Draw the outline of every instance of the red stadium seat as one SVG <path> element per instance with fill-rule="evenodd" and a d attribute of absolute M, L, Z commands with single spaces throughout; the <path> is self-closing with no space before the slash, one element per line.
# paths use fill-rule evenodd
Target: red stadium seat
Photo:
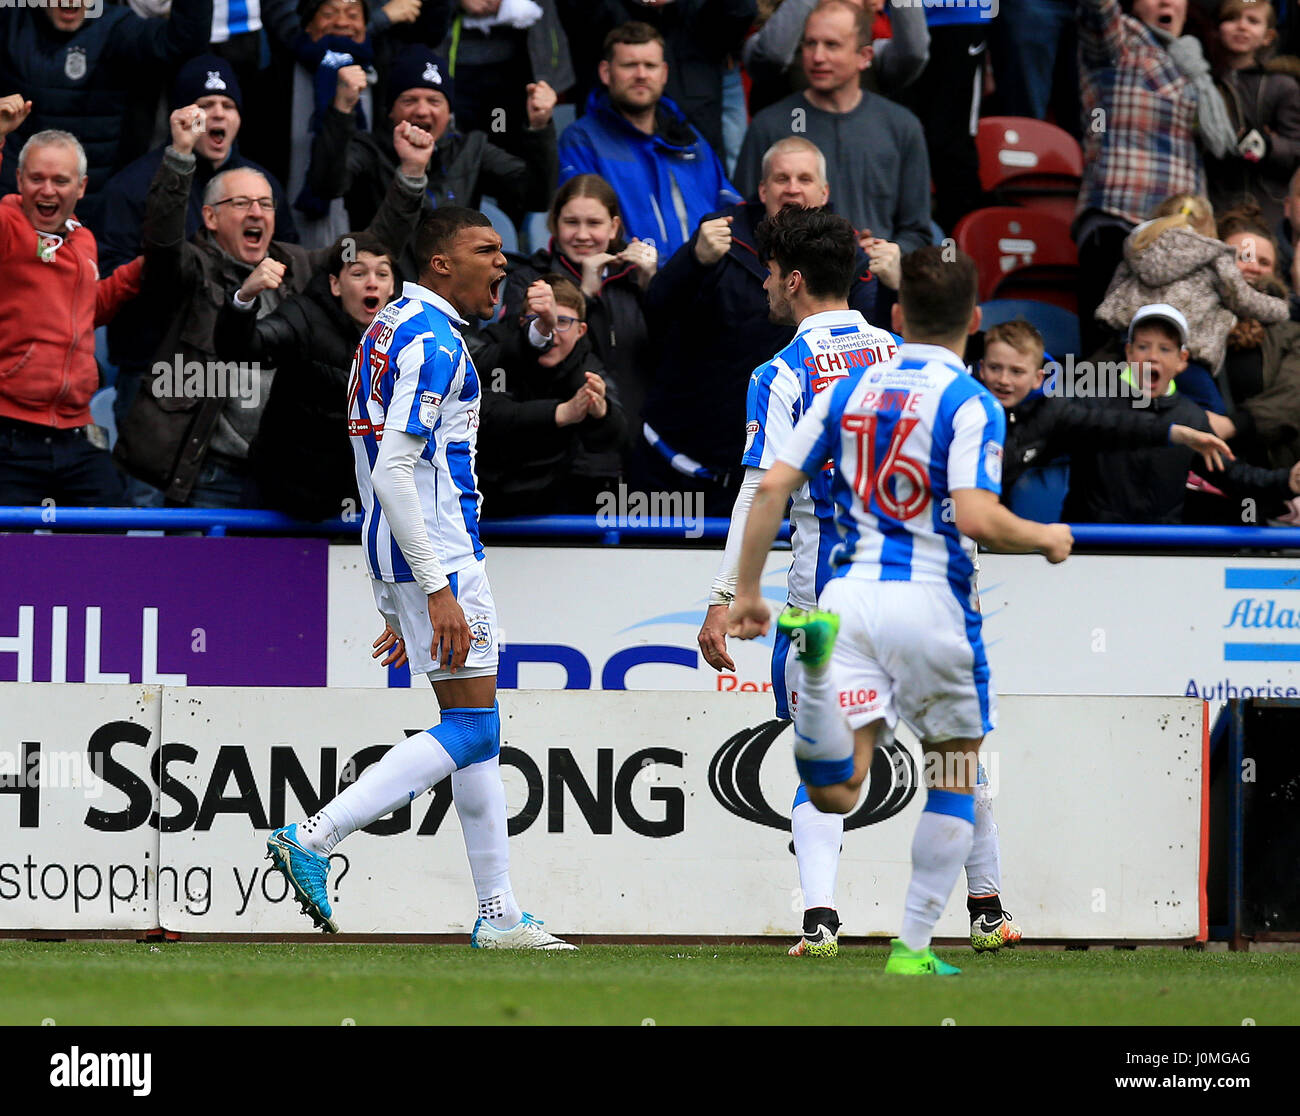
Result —
<path fill-rule="evenodd" d="M 1049 212 L 1068 221 L 1073 218 L 1082 179 L 1083 161 L 1081 146 L 1070 134 L 1055 125 L 1031 117 L 984 117 L 978 123 L 977 144 L 982 189 L 1000 203 L 1021 205 Z"/>
<path fill-rule="evenodd" d="M 979 270 L 981 302 L 996 298 L 1031 298 L 1077 312 L 1077 250 L 1070 236 L 1069 224 L 1049 214 L 1019 207 L 1003 206 L 977 210 L 962 218 L 953 234 L 958 247 L 973 257 Z"/>

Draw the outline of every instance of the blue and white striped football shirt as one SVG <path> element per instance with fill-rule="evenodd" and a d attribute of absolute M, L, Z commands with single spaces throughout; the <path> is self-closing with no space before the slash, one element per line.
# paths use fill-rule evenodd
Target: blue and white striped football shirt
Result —
<path fill-rule="evenodd" d="M 386 427 L 428 439 L 413 474 L 429 539 L 443 572 L 449 574 L 483 559 L 478 522 L 480 503 L 474 464 L 481 397 L 479 378 L 457 327 L 466 323 L 445 299 L 419 284 L 406 282 L 401 297 L 383 308 L 364 334 L 353 358 L 349 389 L 349 432 L 356 461 L 358 486 L 365 515 L 362 539 L 368 570 L 374 579 L 390 582 L 414 581 L 411 570 L 395 540 L 373 487 L 372 474 Z"/>
<path fill-rule="evenodd" d="M 751 375 L 747 399 L 747 439 L 742 465 L 768 469 L 815 397 L 841 379 L 890 360 L 902 341 L 893 334 L 868 324 L 858 311 L 845 309 L 814 314 L 801 321 L 793 341 Z M 839 541 L 831 488 L 832 466 L 817 472 L 793 497 L 791 511 L 793 561 L 788 576 L 788 600 L 797 608 L 813 608 L 829 574 L 828 556 Z"/>
<path fill-rule="evenodd" d="M 975 487 L 999 494 L 1005 425 L 1004 409 L 950 350 L 932 345 L 903 344 L 892 363 L 837 382 L 816 397 L 777 458 L 814 477 L 828 461 L 835 465 L 832 492 L 842 541 L 830 557 L 831 577 L 939 582 L 949 585 L 968 613 L 973 609 L 973 563 L 956 524 L 951 492 Z"/>

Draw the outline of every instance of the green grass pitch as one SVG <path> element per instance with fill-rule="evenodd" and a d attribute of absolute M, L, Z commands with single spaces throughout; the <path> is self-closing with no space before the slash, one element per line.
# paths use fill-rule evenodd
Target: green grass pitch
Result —
<path fill-rule="evenodd" d="M 983 956 L 961 948 L 939 949 L 940 955 L 964 967 L 963 976 L 944 979 L 885 976 L 883 948 L 844 948 L 835 960 L 789 959 L 783 946 L 589 946 L 576 953 L 551 954 L 474 951 L 467 946 L 304 944 L 65 942 L 0 941 L 0 1025 L 36 1025 L 49 1018 L 59 1025 L 315 1024 L 319 1025 L 462 1024 L 726 1025 L 731 1024 L 938 1024 L 1239 1025 L 1248 1017 L 1261 1026 L 1300 1023 L 1300 953 L 1207 953 L 1170 949 L 1055 951 L 1028 949 Z"/>

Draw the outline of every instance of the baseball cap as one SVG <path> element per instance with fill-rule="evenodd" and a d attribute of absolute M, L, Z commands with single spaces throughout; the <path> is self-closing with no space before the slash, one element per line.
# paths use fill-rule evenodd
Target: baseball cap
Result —
<path fill-rule="evenodd" d="M 1129 327 L 1127 340 L 1131 342 L 1136 328 L 1145 321 L 1162 320 L 1172 324 L 1177 330 L 1182 348 L 1187 348 L 1189 341 L 1189 327 L 1185 316 L 1175 307 L 1166 303 L 1144 305 L 1135 313 Z"/>

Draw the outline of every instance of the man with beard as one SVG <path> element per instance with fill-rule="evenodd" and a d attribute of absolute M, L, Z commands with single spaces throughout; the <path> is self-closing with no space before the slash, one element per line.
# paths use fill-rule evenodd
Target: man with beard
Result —
<path fill-rule="evenodd" d="M 616 190 L 628 234 L 654 245 L 664 259 L 686 242 L 702 218 L 719 207 L 741 201 L 712 148 L 689 123 L 679 108 L 662 94 L 669 78 L 662 35 L 650 25 L 633 21 L 608 33 L 598 73 L 605 88 L 591 92 L 585 115 L 565 129 L 560 144 L 560 181 L 582 174 L 598 174 Z"/>

